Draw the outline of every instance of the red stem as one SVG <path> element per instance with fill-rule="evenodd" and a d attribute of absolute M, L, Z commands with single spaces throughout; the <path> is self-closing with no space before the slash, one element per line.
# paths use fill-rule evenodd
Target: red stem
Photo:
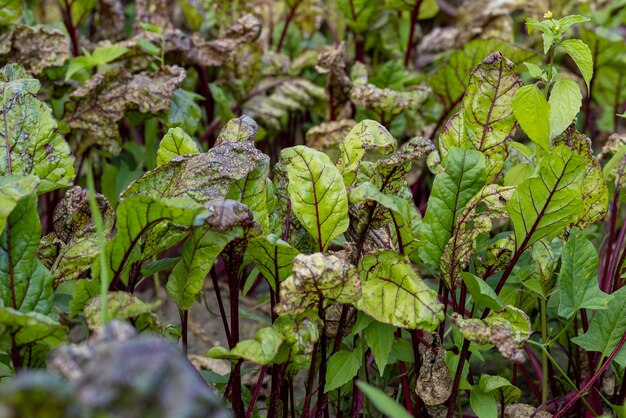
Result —
<path fill-rule="evenodd" d="M 422 0 L 417 0 L 411 12 L 410 19 L 410 30 L 407 48 L 405 55 L 404 62 L 404 67 L 407 68 L 411 58 L 411 54 L 414 47 L 414 43 L 415 27 L 417 20 Z"/>
<path fill-rule="evenodd" d="M 258 379 L 253 391 L 249 406 L 246 412 L 246 418 L 250 418 L 254 409 L 254 406 L 258 397 L 267 368 L 267 365 L 261 368 Z"/>
<path fill-rule="evenodd" d="M 290 11 L 290 12 L 285 20 L 285 24 L 282 30 L 276 50 L 276 52 L 280 52 L 283 46 L 286 36 L 288 28 L 291 22 L 295 16 L 296 11 L 301 2 L 296 2 L 293 6 Z"/>

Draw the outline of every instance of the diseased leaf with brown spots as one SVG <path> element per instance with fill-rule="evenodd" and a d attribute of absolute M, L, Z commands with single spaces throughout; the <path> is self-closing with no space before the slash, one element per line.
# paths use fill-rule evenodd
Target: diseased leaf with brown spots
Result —
<path fill-rule="evenodd" d="M 66 122 L 71 128 L 80 132 L 83 136 L 79 146 L 78 154 L 82 154 L 85 150 L 94 144 L 98 144 L 114 154 L 119 152 L 121 139 L 117 124 L 129 110 L 137 110 L 144 113 L 156 113 L 169 109 L 172 95 L 186 77 L 186 73 L 183 68 L 175 66 L 164 66 L 155 71 L 146 71 L 134 74 L 122 68 L 104 73 L 97 74 L 70 95 L 70 101 L 67 105 Z"/>
<path fill-rule="evenodd" d="M 41 74 L 43 70 L 49 67 L 62 66 L 65 61 L 70 58 L 70 49 L 68 40 L 64 33 L 57 29 L 51 29 L 44 27 L 35 28 L 27 26 L 19 26 L 0 37 L 0 65 L 13 61 L 23 65 L 27 71 L 35 75 Z"/>
<path fill-rule="evenodd" d="M 356 121 L 352 119 L 341 119 L 343 120 L 328 122 L 324 122 L 310 129 L 306 133 L 306 144 L 308 147 L 323 151 L 329 148 L 338 146 L 350 132 L 352 128 L 356 125 Z"/>
<path fill-rule="evenodd" d="M 336 256 L 319 253 L 308 255 L 298 255 L 294 258 L 292 266 L 292 275 L 283 281 L 280 287 L 280 302 L 274 310 L 280 315 L 289 314 L 299 314 L 311 309 L 316 310 L 321 303 L 325 306 L 336 304 L 355 304 L 361 298 L 361 283 L 355 266 Z"/>
<path fill-rule="evenodd" d="M 162 328 L 158 318 L 153 312 L 161 303 L 160 299 L 150 303 L 145 303 L 137 297 L 125 292 L 108 292 L 107 297 L 108 317 L 113 320 L 126 321 L 131 321 L 139 331 L 149 330 L 159 332 Z M 102 321 L 100 296 L 94 298 L 85 306 L 84 310 L 85 318 L 90 330 L 94 331 L 103 326 Z"/>

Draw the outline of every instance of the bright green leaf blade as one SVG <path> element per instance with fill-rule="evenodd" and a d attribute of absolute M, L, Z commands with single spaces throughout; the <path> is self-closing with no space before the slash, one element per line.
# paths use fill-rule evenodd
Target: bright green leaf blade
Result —
<path fill-rule="evenodd" d="M 411 416 L 404 407 L 397 403 L 390 397 L 381 390 L 362 381 L 357 381 L 356 383 L 359 388 L 381 413 L 391 418 L 411 418 Z"/>
<path fill-rule="evenodd" d="M 358 345 L 353 351 L 341 350 L 332 355 L 327 366 L 326 381 L 324 392 L 328 392 L 342 386 L 352 380 L 357 374 L 363 363 L 363 350 Z"/>
<path fill-rule="evenodd" d="M 231 351 L 231 353 L 240 357 L 254 362 L 258 364 L 265 365 L 271 362 L 277 354 L 283 339 L 281 333 L 273 327 L 262 327 L 257 333 L 254 339 L 243 340 L 237 343 L 235 347 Z"/>
<path fill-rule="evenodd" d="M 612 294 L 613 298 L 609 303 L 607 309 L 599 310 L 592 320 L 588 330 L 585 334 L 571 339 L 572 341 L 584 349 L 588 351 L 600 352 L 603 358 L 607 357 L 617 346 L 626 331 L 626 287 L 622 287 Z M 626 367 L 626 347 L 623 347 L 615 359 L 622 367 Z"/>
<path fill-rule="evenodd" d="M 66 340 L 68 331 L 67 328 L 51 318 L 38 312 L 24 312 L 13 309 L 9 307 L 0 307 L 0 338 L 3 342 L 0 345 L 4 350 L 8 350 L 12 345 L 20 349 L 31 349 L 34 353 L 38 350 L 33 349 L 33 345 L 42 345 L 47 349 L 56 347 Z M 30 355 L 27 353 L 21 353 L 25 357 Z M 11 346 L 5 343 L 10 341 Z"/>
<path fill-rule="evenodd" d="M 62 187 L 70 186 L 75 175 L 73 166 L 74 158 L 71 156 L 69 146 L 65 140 L 57 131 L 57 123 L 52 114 L 52 110 L 43 102 L 38 99 L 35 93 L 39 90 L 39 82 L 28 75 L 20 65 L 12 63 L 0 69 L 0 109 L 5 122 L 0 125 L 0 175 L 18 174 L 23 175 L 33 174 L 39 177 L 38 193 L 41 194 Z"/>
<path fill-rule="evenodd" d="M 480 379 L 479 384 L 481 390 L 488 393 L 490 392 L 494 394 L 496 399 L 506 405 L 510 404 L 517 400 L 521 397 L 521 390 L 511 383 L 505 378 L 500 376 L 482 375 Z"/>
<path fill-rule="evenodd" d="M 272 289 L 276 290 L 276 284 L 285 280 L 288 276 L 292 274 L 292 261 L 300 252 L 275 235 L 272 234 L 265 237 L 257 237 L 249 241 L 246 250 L 246 260 L 253 262 L 267 280 Z"/>
<path fill-rule="evenodd" d="M 395 329 L 389 325 L 374 321 L 364 330 L 364 336 L 368 345 L 371 349 L 375 360 L 379 370 L 380 375 L 383 376 L 385 368 L 388 362 L 394 340 Z"/>
<path fill-rule="evenodd" d="M 437 175 L 434 180 L 432 192 L 429 198 L 427 209 L 422 225 L 422 237 L 425 242 L 420 251 L 420 256 L 424 262 L 435 266 L 439 266 L 441 256 L 447 243 L 455 231 L 458 217 L 472 197 L 484 186 L 486 179 L 485 157 L 479 152 L 474 150 L 464 150 L 457 148 L 451 148 L 444 162 L 446 167 L 445 172 Z"/>
<path fill-rule="evenodd" d="M 182 129 L 177 127 L 178 128 L 170 128 L 161 141 L 157 153 L 157 166 L 160 166 L 168 162 L 173 158 L 177 156 L 181 156 L 189 154 L 196 155 L 200 153 L 198 146 L 192 138 Z"/>
<path fill-rule="evenodd" d="M 484 280 L 477 276 L 468 272 L 462 272 L 460 275 L 474 301 L 476 307 L 488 308 L 492 310 L 498 310 L 502 308 L 503 304 L 491 286 L 488 285 Z"/>
<path fill-rule="evenodd" d="M 448 149 L 453 146 L 466 149 L 475 149 L 484 153 L 486 157 L 486 162 L 489 180 L 493 178 L 503 169 L 505 158 L 508 154 L 507 139 L 512 136 L 515 126 L 515 118 L 512 111 L 512 100 L 521 82 L 515 72 L 515 65 L 498 52 L 490 55 L 473 70 L 461 105 L 461 109 L 446 125 L 440 137 L 439 145 L 442 158 L 446 156 Z"/>
<path fill-rule="evenodd" d="M 256 168 L 248 173 L 246 177 L 241 179 L 234 183 L 226 197 L 240 202 L 244 204 L 252 211 L 254 218 L 260 225 L 264 233 L 269 233 L 269 213 L 267 203 L 267 184 L 270 168 L 269 161 L 259 161 Z"/>
<path fill-rule="evenodd" d="M 359 272 L 362 283 L 363 298 L 355 307 L 381 322 L 400 327 L 412 329 L 424 329 L 428 331 L 433 331 L 444 317 L 442 304 L 437 300 L 436 292 L 428 287 L 416 273 L 409 262 L 403 256 L 391 251 L 385 251 L 365 256 L 359 265 Z"/>
<path fill-rule="evenodd" d="M 559 78 L 554 84 L 550 93 L 549 103 L 550 107 L 550 137 L 551 139 L 562 133 L 573 121 L 580 109 L 582 102 L 582 95 L 578 83 L 568 78 Z"/>
<path fill-rule="evenodd" d="M 180 88 L 175 90 L 172 96 L 169 109 L 167 113 L 165 123 L 168 128 L 177 127 L 181 127 L 184 131 L 193 135 L 197 132 L 200 119 L 202 115 L 202 112 L 199 105 L 194 101 L 202 98 L 202 96 L 192 92 Z"/>
<path fill-rule="evenodd" d="M 601 291 L 598 287 L 598 272 L 599 256 L 593 245 L 577 227 L 571 230 L 569 238 L 562 252 L 558 287 L 560 296 L 560 301 L 558 311 L 559 315 L 568 319 L 580 309 L 606 309 L 612 297 Z"/>
<path fill-rule="evenodd" d="M 518 186 L 506 207 L 514 227 L 517 248 L 527 248 L 540 239 L 546 237 L 550 239 L 560 233 L 565 226 L 578 218 L 582 210 L 581 181 L 584 174 L 584 164 L 579 156 L 564 146 L 559 146 L 540 161 L 537 173 Z"/>
<path fill-rule="evenodd" d="M 6 176 L 0 177 L 0 233 L 3 232 L 8 218 L 10 214 L 21 199 L 30 195 L 35 191 L 39 180 L 36 176 L 29 175 L 25 177 L 11 176 Z"/>
<path fill-rule="evenodd" d="M 349 226 L 348 207 L 348 199 L 342 176 L 326 154 L 303 146 L 297 146 L 292 148 L 284 149 L 281 153 L 281 157 L 284 161 L 289 181 L 288 190 L 292 205 L 292 210 L 304 227 L 317 240 L 320 251 L 324 251 L 328 246 L 331 240 L 345 232 Z"/>
<path fill-rule="evenodd" d="M 494 394 L 489 392 L 485 392 L 477 385 L 472 387 L 470 394 L 470 405 L 473 411 L 478 417 L 485 418 L 498 418 L 498 412 L 496 400 Z"/>
<path fill-rule="evenodd" d="M 37 258 L 37 251 L 41 235 L 41 227 L 37 211 L 37 198 L 35 194 L 31 194 L 26 197 L 20 199 L 9 216 L 4 230 L 0 236 L 0 305 L 24 312 L 36 312 L 48 315 L 53 305 L 52 286 L 52 275 Z"/>
<path fill-rule="evenodd" d="M 0 7 L 0 25 L 4 26 L 16 24 L 20 21 L 22 16 L 23 0 L 8 0 L 2 2 L 2 7 Z"/>
<path fill-rule="evenodd" d="M 517 90 L 512 102 L 513 112 L 520 125 L 528 137 L 544 149 L 549 151 L 550 127 L 550 123 L 549 119 L 550 113 L 550 106 L 537 86 L 533 84 L 525 86 Z"/>
<path fill-rule="evenodd" d="M 588 89 L 589 89 L 589 84 L 593 76 L 593 70 L 594 70 L 592 54 L 588 46 L 580 39 L 568 39 L 559 44 L 567 53 L 577 65 L 584 79 Z"/>

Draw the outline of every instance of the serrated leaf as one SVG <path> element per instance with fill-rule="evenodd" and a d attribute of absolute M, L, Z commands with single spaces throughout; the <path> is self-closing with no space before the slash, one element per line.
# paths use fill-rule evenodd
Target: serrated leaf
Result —
<path fill-rule="evenodd" d="M 293 259 L 292 268 L 292 275 L 282 282 L 280 288 L 280 303 L 274 308 L 279 315 L 290 314 L 298 314 L 317 307 L 322 303 L 326 306 L 334 304 L 355 304 L 361 298 L 361 283 L 355 267 L 337 256 L 317 253 L 309 255 L 298 255 Z"/>
<path fill-rule="evenodd" d="M 395 330 L 393 326 L 374 321 L 367 326 L 363 332 L 366 341 L 371 350 L 379 370 L 380 375 L 382 378 L 386 366 L 388 362 L 394 340 L 394 336 Z"/>
<path fill-rule="evenodd" d="M 353 351 L 341 350 L 332 355 L 327 366 L 326 379 L 326 383 L 324 389 L 325 393 L 342 386 L 352 380 L 357 374 L 363 363 L 363 349 L 358 345 Z"/>
<path fill-rule="evenodd" d="M 518 362 L 524 362 L 524 352 L 522 348 L 523 344 L 530 337 L 531 325 L 528 316 L 521 310 L 509 305 L 498 311 L 493 311 L 483 320 L 475 318 L 465 319 L 457 313 L 453 313 L 451 317 L 451 321 L 461 332 L 464 338 L 472 342 L 479 344 L 492 344 L 496 346 L 503 357 Z"/>
<path fill-rule="evenodd" d="M 35 312 L 47 315 L 53 307 L 52 284 L 52 275 L 37 258 L 37 250 L 41 235 L 41 227 L 37 211 L 37 196 L 33 193 L 19 200 L 8 218 L 3 232 L 0 236 L 0 305 L 22 312 Z"/>
<path fill-rule="evenodd" d="M 198 146 L 192 138 L 181 128 L 170 128 L 161 141 L 157 153 L 157 167 L 169 162 L 173 157 L 180 156 L 191 154 L 192 155 L 196 155 L 200 153 Z"/>
<path fill-rule="evenodd" d="M 286 242 L 273 234 L 263 237 L 257 237 L 248 241 L 246 249 L 246 259 L 254 263 L 266 279 L 271 287 L 275 290 L 277 285 L 292 274 L 292 260 L 299 254 L 298 250 L 292 247 Z"/>
<path fill-rule="evenodd" d="M 512 102 L 513 112 L 518 122 L 528 137 L 544 149 L 548 151 L 550 142 L 550 122 L 549 118 L 550 114 L 550 106 L 541 92 L 536 85 L 532 84 L 520 88 L 516 92 Z"/>
<path fill-rule="evenodd" d="M 611 296 L 604 293 L 598 287 L 598 272 L 599 256 L 593 245 L 578 228 L 573 228 L 570 232 L 569 238 L 563 249 L 561 257 L 561 266 L 558 285 L 560 298 L 558 312 L 560 316 L 568 319 L 580 309 L 606 309 L 608 304 L 612 300 Z"/>
<path fill-rule="evenodd" d="M 476 240 L 480 234 L 489 233 L 492 228 L 492 219 L 507 218 L 505 206 L 510 199 L 514 191 L 514 187 L 505 187 L 489 184 L 473 197 L 469 201 L 458 219 L 457 227 L 445 247 L 440 260 L 442 274 L 447 283 L 455 282 L 468 265 L 471 257 L 475 252 L 477 245 Z"/>
<path fill-rule="evenodd" d="M 4 119 L 0 132 L 0 175 L 18 174 L 23 175 L 33 174 L 39 177 L 38 193 L 41 194 L 62 187 L 69 186 L 75 175 L 73 165 L 74 161 L 67 143 L 57 131 L 57 124 L 49 107 L 37 98 L 36 94 L 40 86 L 39 81 L 30 77 L 20 65 L 12 63 L 0 69 L 0 109 Z"/>
<path fill-rule="evenodd" d="M 127 282 L 130 265 L 141 258 L 141 250 L 138 244 L 141 238 L 154 226 L 165 221 L 180 225 L 191 225 L 197 223 L 199 219 L 206 218 L 206 210 L 200 205 L 188 199 L 176 198 L 167 198 L 156 200 L 147 196 L 137 196 L 122 200 L 117 209 L 117 221 L 116 225 L 117 233 L 114 238 L 108 241 L 106 246 L 107 266 L 110 272 L 109 276 L 113 281 L 117 279 Z"/>
<path fill-rule="evenodd" d="M 284 149 L 281 153 L 281 159 L 285 161 L 285 167 L 289 181 L 288 190 L 293 212 L 309 233 L 318 243 L 319 251 L 324 251 L 328 246 L 331 240 L 345 232 L 349 226 L 348 207 L 347 195 L 342 176 L 326 154 L 303 146 Z"/>
<path fill-rule="evenodd" d="M 575 152 L 583 161 L 585 165 L 585 173 L 581 185 L 583 209 L 576 222 L 572 222 L 571 225 L 575 225 L 582 229 L 595 222 L 604 219 L 608 211 L 609 199 L 609 195 L 600 163 L 593 153 L 591 140 L 586 136 L 576 131 L 575 127 L 571 126 L 553 141 L 555 146 L 562 144 L 567 146 Z"/>
<path fill-rule="evenodd" d="M 9 216 L 20 200 L 30 195 L 35 192 L 39 179 L 33 175 L 24 176 L 26 177 L 8 175 L 6 176 L 0 177 L 0 233 L 3 232 Z"/>
<path fill-rule="evenodd" d="M 460 111 L 447 123 L 440 137 L 439 143 L 441 157 L 445 157 L 449 148 L 453 146 L 466 149 L 475 149 L 485 154 L 489 180 L 498 175 L 504 165 L 504 159 L 508 154 L 507 139 L 512 136 L 516 125 L 512 110 L 512 99 L 521 82 L 515 72 L 515 65 L 498 52 L 490 55 L 472 71 L 467 89 L 463 98 Z"/>
<path fill-rule="evenodd" d="M 567 53 L 577 65 L 584 79 L 588 89 L 590 82 L 593 77 L 593 60 L 591 52 L 588 46 L 580 39 L 568 39 L 560 43 L 560 45 Z"/>
<path fill-rule="evenodd" d="M 426 263 L 439 266 L 441 256 L 447 243 L 456 230 L 458 217 L 472 197 L 483 187 L 486 181 L 486 170 L 484 157 L 480 152 L 473 150 L 464 150 L 454 147 L 449 149 L 448 155 L 444 161 L 445 171 L 435 177 L 431 194 L 429 198 L 426 214 L 423 220 L 421 232 L 424 246 L 420 248 L 420 256 Z"/>
<path fill-rule="evenodd" d="M 582 103 L 582 95 L 578 83 L 568 78 L 559 78 L 554 84 L 550 93 L 549 101 L 550 109 L 550 137 L 551 139 L 562 133 L 572 122 L 578 113 Z"/>
<path fill-rule="evenodd" d="M 506 207 L 514 227 L 517 248 L 527 248 L 542 238 L 550 239 L 560 233 L 567 224 L 578 218 L 582 210 L 581 182 L 584 174 L 584 164 L 580 157 L 562 144 L 545 156 L 540 162 L 536 173 L 517 187 Z"/>
<path fill-rule="evenodd" d="M 381 322 L 400 327 L 414 329 L 434 330 L 444 316 L 441 303 L 437 300 L 436 292 L 428 287 L 413 269 L 407 259 L 393 251 L 385 251 L 365 256 L 359 264 L 359 273 L 361 278 L 363 298 L 357 303 L 356 307 Z"/>
<path fill-rule="evenodd" d="M 372 120 L 363 120 L 353 127 L 343 141 L 339 146 L 340 156 L 336 163 L 338 169 L 342 173 L 345 185 L 348 189 L 353 183 L 361 162 L 367 151 L 375 152 L 384 155 L 392 153 L 396 146 L 396 141 L 386 128 L 377 122 Z"/>
<path fill-rule="evenodd" d="M 588 351 L 596 352 L 600 352 L 602 357 L 600 361 L 612 353 L 617 346 L 620 340 L 626 331 L 626 287 L 622 287 L 612 294 L 613 298 L 608 304 L 607 309 L 599 310 L 593 318 L 586 333 L 580 336 L 572 338 L 571 341 Z M 626 347 L 621 349 L 614 360 L 624 368 L 626 365 Z"/>
<path fill-rule="evenodd" d="M 204 224 L 195 228 L 191 236 L 185 243 L 181 252 L 181 258 L 170 274 L 166 287 L 169 294 L 176 303 L 180 310 L 187 310 L 191 308 L 197 295 L 201 290 L 206 276 L 210 271 L 217 257 L 228 243 L 235 239 L 243 236 L 243 227 L 251 221 L 251 213 L 243 204 L 229 200 L 219 200 L 210 202 L 207 206 L 213 213 L 206 219 Z"/>

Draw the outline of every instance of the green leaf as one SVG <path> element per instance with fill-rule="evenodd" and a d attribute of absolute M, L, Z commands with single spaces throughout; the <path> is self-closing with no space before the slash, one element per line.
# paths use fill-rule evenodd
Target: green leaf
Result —
<path fill-rule="evenodd" d="M 191 154 L 196 155 L 200 153 L 198 146 L 192 138 L 181 128 L 177 127 L 178 128 L 170 128 L 161 141 L 157 153 L 157 167 L 169 162 L 173 157 Z"/>
<path fill-rule="evenodd" d="M 298 314 L 311 309 L 317 309 L 321 302 L 326 306 L 334 304 L 354 304 L 361 298 L 361 284 L 355 267 L 337 256 L 316 253 L 309 255 L 298 255 L 293 259 L 292 270 L 293 274 L 282 282 L 280 288 L 280 302 L 275 308 L 275 312 L 280 315 L 287 314 Z"/>
<path fill-rule="evenodd" d="M 427 286 L 404 257 L 392 251 L 385 251 L 365 256 L 359 264 L 359 272 L 361 279 L 363 297 L 355 307 L 371 316 L 378 321 L 399 327 L 414 329 L 434 330 L 444 317 L 442 304 L 437 300 L 436 292 Z"/>
<path fill-rule="evenodd" d="M 34 345 L 43 346 L 47 349 L 56 347 L 66 340 L 68 329 L 56 321 L 41 313 L 33 311 L 25 312 L 13 309 L 9 307 L 0 307 L 0 348 L 7 351 L 13 346 L 24 352 L 20 354 L 24 357 L 31 356 L 28 352 L 30 347 L 35 353 Z M 6 344 L 10 341 L 10 345 Z"/>
<path fill-rule="evenodd" d="M 522 87 L 517 90 L 512 102 L 513 112 L 520 125 L 529 138 L 546 150 L 549 150 L 550 141 L 550 106 L 537 86 L 533 84 Z"/>
<path fill-rule="evenodd" d="M 586 333 L 580 336 L 571 339 L 571 341 L 588 351 L 600 352 L 602 357 L 599 364 L 616 348 L 620 340 L 626 331 L 626 287 L 622 287 L 612 294 L 613 298 L 609 303 L 607 309 L 599 310 L 593 318 Z M 615 361 L 623 367 L 626 367 L 626 347 L 621 349 L 619 354 L 615 357 Z"/>
<path fill-rule="evenodd" d="M 489 392 L 484 392 L 478 384 L 471 387 L 470 398 L 470 405 L 473 412 L 478 416 L 482 418 L 498 418 L 498 412 L 496 400 L 494 394 Z"/>
<path fill-rule="evenodd" d="M 341 350 L 332 355 L 328 363 L 326 375 L 326 383 L 324 389 L 325 393 L 342 386 L 352 380 L 357 374 L 363 363 L 363 349 L 358 345 L 353 351 Z"/>
<path fill-rule="evenodd" d="M 24 177 L 7 175 L 0 178 L 0 233 L 3 232 L 9 216 L 20 200 L 30 195 L 36 190 L 39 180 L 36 176 L 31 175 Z"/>
<path fill-rule="evenodd" d="M 0 110 L 3 114 L 4 123 L 0 125 L 0 175 L 18 174 L 23 175 L 34 174 L 40 178 L 38 189 L 39 194 L 70 185 L 75 175 L 73 165 L 74 160 L 66 141 L 57 131 L 57 123 L 50 108 L 36 96 L 40 86 L 39 81 L 30 77 L 20 65 L 12 63 L 0 69 Z"/>
<path fill-rule="evenodd" d="M 445 157 L 449 148 L 454 146 L 465 149 L 475 149 L 484 153 L 486 157 L 486 163 L 489 179 L 493 179 L 503 168 L 505 158 L 508 154 L 507 139 L 512 136 L 516 125 L 512 110 L 512 100 L 521 82 L 515 72 L 515 65 L 498 52 L 490 55 L 473 70 L 461 105 L 461 109 L 446 125 L 440 137 L 439 143 L 441 157 Z"/>
<path fill-rule="evenodd" d="M 273 290 L 276 290 L 277 284 L 283 281 L 292 274 L 292 260 L 299 254 L 298 250 L 292 247 L 286 242 L 273 234 L 263 237 L 257 237 L 248 241 L 246 249 L 246 260 L 253 263 L 260 271 L 266 279 Z"/>
<path fill-rule="evenodd" d="M 108 318 L 123 321 L 131 320 L 135 327 L 141 330 L 145 327 L 139 325 L 158 330 L 158 320 L 152 312 L 161 304 L 160 300 L 150 303 L 145 303 L 137 297 L 125 292 L 109 292 L 107 295 L 107 300 Z M 102 320 L 100 296 L 92 299 L 84 308 L 84 314 L 90 330 L 96 330 L 103 326 Z"/>
<path fill-rule="evenodd" d="M 480 389 L 487 393 L 494 393 L 495 397 L 497 401 L 506 405 L 513 403 L 521 397 L 521 390 L 511 383 L 505 378 L 500 376 L 482 375 L 479 382 Z"/>
<path fill-rule="evenodd" d="M 52 275 L 37 258 L 37 250 L 41 235 L 41 227 L 37 211 L 37 198 L 35 194 L 31 194 L 19 200 L 8 218 L 3 232 L 0 236 L 0 305 L 22 312 L 33 312 L 48 314 L 53 307 L 52 284 Z"/>
<path fill-rule="evenodd" d="M 364 331 L 364 336 L 367 343 L 371 350 L 379 370 L 380 376 L 382 377 L 389 358 L 394 340 L 395 328 L 389 325 L 374 321 L 367 326 Z"/>
<path fill-rule="evenodd" d="M 561 257 L 561 266 L 558 285 L 560 298 L 558 311 L 559 315 L 567 319 L 573 316 L 580 309 L 606 309 L 612 297 L 601 291 L 598 287 L 598 272 L 599 256 L 593 245 L 578 228 L 573 228 L 570 232 L 569 238 L 563 249 Z"/>
<path fill-rule="evenodd" d="M 527 63 L 526 61 L 524 64 L 526 67 L 530 75 L 534 78 L 543 79 L 544 75 L 545 77 L 545 72 L 538 65 L 531 63 Z"/>
<path fill-rule="evenodd" d="M 504 187 L 492 184 L 486 186 L 469 201 L 463 211 L 459 216 L 457 227 L 445 247 L 440 260 L 442 274 L 447 283 L 456 282 L 460 274 L 469 264 L 470 260 L 478 245 L 476 241 L 480 234 L 489 233 L 492 229 L 492 220 L 508 217 L 505 206 L 510 199 L 514 191 L 514 187 Z"/>
<path fill-rule="evenodd" d="M 491 286 L 488 285 L 484 280 L 477 276 L 468 272 L 462 272 L 460 275 L 474 301 L 476 307 L 488 308 L 492 310 L 498 310 L 502 308 L 503 304 Z"/>
<path fill-rule="evenodd" d="M 168 128 L 179 127 L 193 135 L 197 132 L 199 123 L 202 113 L 200 106 L 195 101 L 203 98 L 201 95 L 180 88 L 175 90 L 172 96 L 170 106 L 167 114 L 165 123 Z"/>
<path fill-rule="evenodd" d="M 226 197 L 230 199 L 236 200 L 246 205 L 252 211 L 255 221 L 259 223 L 264 233 L 270 233 L 269 218 L 269 212 L 267 204 L 267 181 L 269 177 L 270 167 L 269 160 L 259 161 L 256 168 L 248 173 L 245 178 L 243 178 L 234 183 Z"/>
<path fill-rule="evenodd" d="M 554 140 L 554 146 L 562 144 L 567 146 L 575 152 L 582 159 L 585 164 L 585 173 L 582 182 L 582 198 L 583 208 L 581 213 L 575 223 L 570 224 L 575 225 L 582 229 L 596 222 L 604 219 L 608 211 L 609 199 L 609 194 L 600 164 L 598 160 L 593 153 L 591 140 L 586 136 L 576 131 L 577 130 L 571 125 L 565 132 Z"/>
<path fill-rule="evenodd" d="M 357 381 L 356 383 L 359 388 L 370 401 L 372 402 L 379 412 L 393 418 L 410 418 L 411 416 L 404 407 L 403 407 L 381 390 L 362 381 Z"/>
<path fill-rule="evenodd" d="M 591 52 L 588 46 L 580 39 L 568 39 L 559 44 L 567 53 L 577 65 L 584 79 L 588 89 L 590 82 L 593 77 L 594 66 Z"/>
<path fill-rule="evenodd" d="M 525 357 L 522 347 L 530 335 L 531 329 L 530 321 L 527 315 L 521 310 L 512 306 L 508 305 L 498 311 L 492 311 L 484 320 L 475 318 L 465 319 L 457 313 L 453 313 L 450 318 L 452 323 L 460 330 L 463 337 L 470 341 L 480 345 L 487 344 L 494 344 L 498 349 L 502 356 L 517 362 L 523 362 Z"/>
<path fill-rule="evenodd" d="M 348 199 L 342 176 L 326 154 L 303 146 L 284 149 L 281 153 L 281 159 L 285 161 L 286 172 L 289 179 L 288 191 L 292 204 L 292 209 L 297 218 L 308 232 L 316 239 L 320 251 L 324 251 L 328 246 L 331 240 L 343 233 L 349 227 L 348 206 Z"/>
<path fill-rule="evenodd" d="M 349 133 L 339 146 L 340 156 L 336 163 L 337 167 L 342 174 L 346 188 L 352 186 L 357 174 L 361 162 L 367 150 L 373 152 L 384 155 L 392 153 L 396 146 L 396 141 L 386 128 L 377 122 L 372 120 L 363 120 L 351 129 Z"/>
<path fill-rule="evenodd" d="M 283 337 L 280 332 L 273 327 L 262 327 L 256 334 L 254 339 L 243 340 L 237 343 L 235 347 L 230 352 L 237 356 L 254 362 L 258 364 L 265 365 L 271 362 L 276 356 L 283 341 Z"/>
<path fill-rule="evenodd" d="M 206 218 L 206 210 L 200 205 L 188 199 L 174 198 L 156 200 L 147 196 L 137 196 L 122 200 L 117 209 L 116 236 L 108 242 L 106 247 L 107 267 L 110 272 L 109 278 L 113 281 L 119 279 L 126 283 L 131 264 L 141 258 L 141 249 L 138 244 L 141 238 L 153 227 L 161 222 L 165 221 L 180 225 L 191 225 L 196 224 L 202 219 Z"/>
<path fill-rule="evenodd" d="M 550 239 L 559 234 L 566 225 L 578 218 L 582 209 L 581 183 L 584 172 L 584 164 L 580 157 L 562 144 L 545 156 L 540 162 L 536 173 L 517 187 L 506 207 L 509 214 L 515 230 L 516 248 L 527 248 L 542 238 Z"/>
<path fill-rule="evenodd" d="M 245 206 L 240 203 L 229 200 L 218 200 L 210 202 L 207 206 L 213 213 L 206 219 L 204 224 L 195 228 L 190 238 L 185 242 L 181 254 L 181 258 L 170 274 L 166 287 L 169 294 L 176 303 L 180 310 L 189 310 L 194 303 L 196 295 L 201 291 L 205 278 L 210 271 L 217 257 L 228 243 L 235 239 L 243 236 L 243 228 L 251 219 L 251 213 Z"/>
<path fill-rule="evenodd" d="M 582 101 L 582 95 L 578 83 L 568 78 L 559 78 L 554 84 L 550 93 L 549 103 L 550 109 L 550 116 L 549 120 L 550 126 L 550 137 L 551 139 L 562 133 L 572 122 L 578 113 L 580 109 Z"/>
<path fill-rule="evenodd" d="M 474 150 L 464 150 L 454 147 L 449 152 L 444 162 L 445 172 L 437 175 L 433 183 L 432 193 L 429 198 L 427 209 L 422 225 L 422 237 L 425 242 L 424 246 L 420 248 L 420 256 L 424 262 L 439 267 L 440 260 L 446 245 L 456 229 L 458 217 L 472 197 L 485 185 L 486 177 L 485 157 L 479 152 Z"/>
<path fill-rule="evenodd" d="M 21 19 L 22 16 L 23 0 L 7 0 L 2 3 L 2 7 L 0 7 L 0 25 L 6 26 L 18 23 Z"/>

